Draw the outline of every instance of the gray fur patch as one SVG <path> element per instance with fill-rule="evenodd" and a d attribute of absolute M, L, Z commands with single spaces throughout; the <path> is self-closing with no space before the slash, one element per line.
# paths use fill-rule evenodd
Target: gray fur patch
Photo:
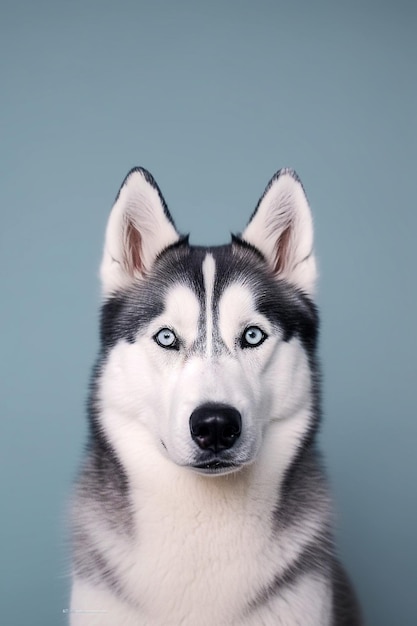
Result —
<path fill-rule="evenodd" d="M 332 549 L 332 543 L 324 538 L 322 538 L 313 543 L 308 544 L 296 560 L 287 567 L 284 573 L 278 575 L 263 589 L 259 592 L 254 600 L 250 602 L 248 612 L 254 611 L 259 607 L 267 603 L 278 595 L 285 588 L 295 584 L 300 577 L 308 574 L 312 576 L 318 575 L 322 578 L 328 578 L 331 569 Z"/>

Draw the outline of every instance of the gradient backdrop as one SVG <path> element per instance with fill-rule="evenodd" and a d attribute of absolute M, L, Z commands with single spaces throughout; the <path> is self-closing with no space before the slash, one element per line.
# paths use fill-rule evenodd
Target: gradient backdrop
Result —
<path fill-rule="evenodd" d="M 272 173 L 282 166 L 293 166 L 301 176 L 313 207 L 321 275 L 320 292 L 325 417 L 321 439 L 332 481 L 339 517 L 339 547 L 358 590 L 370 626 L 414 626 L 417 622 L 416 568 L 417 476 L 416 353 L 416 281 L 417 9 L 413 1 L 382 2 L 175 1 L 83 0 L 46 2 L 17 0 L 0 4 L 1 291 L 1 544 L 1 624 L 5 626 L 58 626 L 64 623 L 69 591 L 68 564 L 65 542 L 65 503 L 86 436 L 84 406 L 90 369 L 97 347 L 98 268 L 106 219 L 120 182 L 132 165 L 144 165 L 155 175 L 181 231 L 191 231 L 193 243 L 221 243 L 243 227 Z"/>

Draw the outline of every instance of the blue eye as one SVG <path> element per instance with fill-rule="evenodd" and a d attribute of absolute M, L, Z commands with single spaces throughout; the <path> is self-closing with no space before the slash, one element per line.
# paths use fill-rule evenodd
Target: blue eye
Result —
<path fill-rule="evenodd" d="M 170 349 L 174 349 L 179 350 L 179 344 L 178 339 L 173 331 L 167 328 L 162 328 L 154 337 L 154 339 L 159 346 L 163 348 Z"/>
<path fill-rule="evenodd" d="M 241 348 L 251 348 L 256 347 L 262 344 L 267 337 L 266 333 L 263 332 L 259 327 L 255 326 L 249 326 L 244 332 L 241 338 Z"/>

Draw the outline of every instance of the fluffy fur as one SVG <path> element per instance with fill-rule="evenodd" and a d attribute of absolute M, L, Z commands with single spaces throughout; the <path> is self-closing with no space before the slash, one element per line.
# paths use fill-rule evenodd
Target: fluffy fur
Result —
<path fill-rule="evenodd" d="M 331 501 L 315 444 L 320 412 L 317 349 L 318 318 L 313 298 L 316 275 L 311 214 L 301 182 L 292 170 L 281 170 L 270 181 L 246 229 L 228 245 L 208 248 L 190 246 L 177 232 L 159 188 L 148 171 L 136 167 L 126 177 L 108 221 L 101 273 L 104 300 L 101 321 L 101 350 L 93 374 L 89 406 L 90 437 L 73 498 L 74 580 L 71 605 L 71 626 L 359 626 L 360 620 L 356 602 L 333 547 Z"/>

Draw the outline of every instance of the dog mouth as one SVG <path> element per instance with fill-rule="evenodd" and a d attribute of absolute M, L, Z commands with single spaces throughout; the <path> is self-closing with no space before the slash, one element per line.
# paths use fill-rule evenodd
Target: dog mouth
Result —
<path fill-rule="evenodd" d="M 190 466 L 191 468 L 199 473 L 212 475 L 217 474 L 224 474 L 234 472 L 240 469 L 242 465 L 235 463 L 216 459 L 213 460 L 194 464 Z"/>

